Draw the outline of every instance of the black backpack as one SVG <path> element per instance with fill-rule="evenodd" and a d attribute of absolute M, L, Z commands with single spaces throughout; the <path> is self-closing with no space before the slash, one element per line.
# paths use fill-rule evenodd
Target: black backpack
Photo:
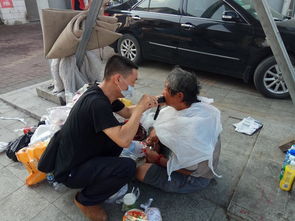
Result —
<path fill-rule="evenodd" d="M 8 147 L 6 151 L 6 153 L 7 157 L 11 159 L 16 162 L 18 161 L 16 156 L 16 152 L 25 147 L 27 147 L 30 142 L 30 140 L 33 134 L 32 132 L 28 132 L 27 134 L 22 135 L 16 139 L 10 142 L 9 141 Z"/>

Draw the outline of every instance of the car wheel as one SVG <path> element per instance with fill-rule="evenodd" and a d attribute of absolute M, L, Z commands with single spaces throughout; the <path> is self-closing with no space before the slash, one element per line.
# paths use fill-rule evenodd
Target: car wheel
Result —
<path fill-rule="evenodd" d="M 276 98 L 285 98 L 289 97 L 289 92 L 286 84 L 283 78 L 282 73 L 279 68 L 275 59 L 273 55 L 272 57 L 269 57 L 261 62 L 257 67 L 254 74 L 254 83 L 258 91 L 267 97 Z M 294 65 L 294 58 L 293 58 L 291 56 L 291 60 Z"/>
<path fill-rule="evenodd" d="M 125 34 L 119 39 L 117 47 L 118 53 L 122 56 L 127 58 L 137 64 L 138 64 L 142 61 L 141 52 L 140 46 L 136 38 L 129 34 Z"/>

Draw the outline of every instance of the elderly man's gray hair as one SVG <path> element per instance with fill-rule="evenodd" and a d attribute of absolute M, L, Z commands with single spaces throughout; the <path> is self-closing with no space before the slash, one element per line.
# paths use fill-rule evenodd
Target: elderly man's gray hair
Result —
<path fill-rule="evenodd" d="M 199 95 L 200 90 L 200 86 L 196 76 L 196 74 L 189 72 L 184 70 L 179 67 L 175 67 L 169 74 L 166 80 L 166 86 L 169 91 L 170 94 L 173 95 L 177 94 L 178 92 L 182 92 L 184 95 L 183 102 L 190 106 L 193 103 L 198 101 L 197 96 L 198 95 Z"/>

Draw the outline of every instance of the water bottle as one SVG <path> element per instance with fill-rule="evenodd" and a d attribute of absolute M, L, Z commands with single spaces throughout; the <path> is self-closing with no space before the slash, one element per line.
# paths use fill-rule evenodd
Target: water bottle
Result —
<path fill-rule="evenodd" d="M 50 185 L 54 185 L 52 184 L 56 181 L 55 180 L 53 173 L 48 173 L 47 176 L 47 180 Z"/>
<path fill-rule="evenodd" d="M 286 166 L 292 163 L 295 163 L 295 149 L 293 149 L 293 145 L 294 146 L 293 144 L 292 148 L 287 151 L 285 158 L 283 162 L 283 163 L 280 174 L 280 181 L 283 178 Z"/>
<path fill-rule="evenodd" d="M 52 185 L 55 191 L 62 192 L 63 192 L 67 189 L 65 185 L 61 183 L 55 181 Z"/>

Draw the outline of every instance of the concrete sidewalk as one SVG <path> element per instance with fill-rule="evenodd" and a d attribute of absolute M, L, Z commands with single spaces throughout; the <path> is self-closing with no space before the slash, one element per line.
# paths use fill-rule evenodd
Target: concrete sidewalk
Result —
<path fill-rule="evenodd" d="M 294 135 L 295 127 L 295 111 L 290 100 L 272 100 L 263 97 L 249 86 L 235 79 L 213 75 L 199 74 L 202 86 L 202 95 L 215 99 L 214 105 L 222 111 L 223 131 L 221 135 L 222 141 L 222 149 L 218 171 L 223 177 L 214 182 L 204 191 L 192 194 L 176 194 L 166 193 L 134 181 L 131 185 L 140 187 L 141 193 L 138 203 L 146 202 L 150 197 L 154 198 L 153 206 L 160 209 L 164 221 L 229 220 L 295 220 L 295 198 L 294 192 L 284 192 L 279 189 L 279 174 L 284 155 L 278 148 L 278 144 L 289 136 Z M 45 182 L 29 188 L 23 184 L 28 173 L 20 163 L 15 163 L 8 159 L 5 154 L 0 153 L 0 208 L 1 220 L 87 220 L 73 204 L 74 190 L 67 190 L 63 192 L 57 192 Z M 0 95 L 0 116 L 9 117 L 22 117 L 26 119 L 29 125 L 34 125 L 42 114 L 46 114 L 46 108 L 56 105 L 37 97 L 35 89 L 38 85 L 28 87 L 13 91 L 9 93 Z M 144 93 L 156 95 L 160 94 L 163 87 L 164 79 L 172 66 L 146 61 L 140 69 L 140 75 L 136 89 L 134 103 Z M 262 130 L 252 136 L 236 133 L 232 125 L 248 115 L 264 123 Z M 20 134 L 13 131 L 24 126 L 19 122 L 0 120 L 1 130 L 0 141 L 9 141 Z M 105 208 L 109 214 L 111 221 L 120 221 L 123 215 L 119 205 L 104 204 Z"/>

